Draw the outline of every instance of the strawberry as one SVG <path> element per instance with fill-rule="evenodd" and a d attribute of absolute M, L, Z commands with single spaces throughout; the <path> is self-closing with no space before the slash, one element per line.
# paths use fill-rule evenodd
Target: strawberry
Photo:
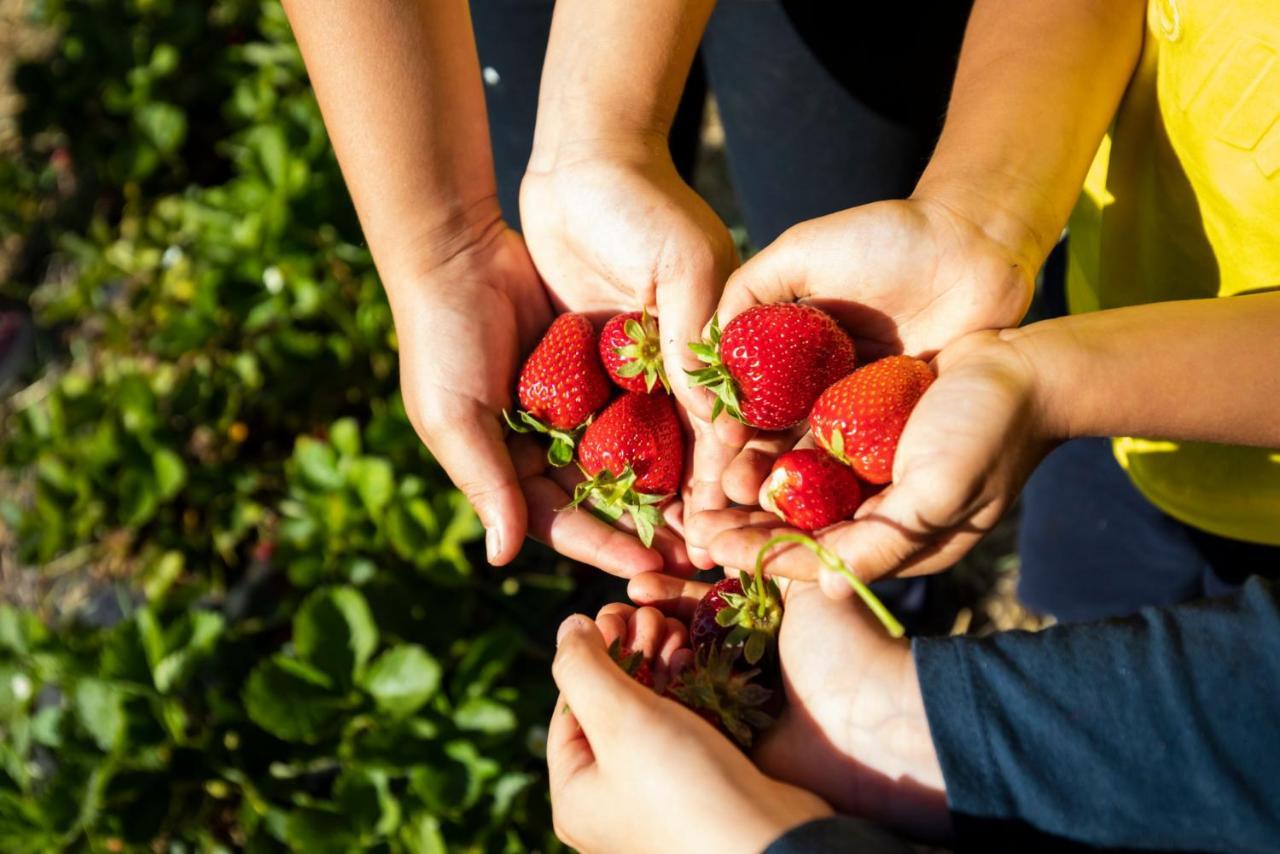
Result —
<path fill-rule="evenodd" d="M 912 357 L 900 355 L 884 358 L 865 365 L 824 391 L 814 404 L 809 416 L 809 426 L 817 442 L 834 457 L 851 465 L 856 474 L 871 484 L 886 484 L 892 481 L 893 461 L 899 439 L 912 410 L 935 377 L 926 363 Z"/>
<path fill-rule="evenodd" d="M 712 319 L 708 341 L 688 345 L 708 367 L 689 372 L 693 384 L 710 388 L 716 396 L 712 418 L 723 410 L 752 427 L 768 430 L 785 430 L 802 421 L 819 394 L 833 382 L 853 370 L 856 361 L 853 342 L 830 315 L 812 306 L 796 303 L 754 306 L 731 320 L 721 333 L 717 316 Z"/>
<path fill-rule="evenodd" d="M 655 527 L 663 523 L 657 505 L 679 489 L 682 480 L 684 457 L 684 436 L 673 404 L 667 395 L 627 392 L 614 401 L 588 426 L 579 443 L 578 458 L 581 469 L 588 479 L 577 486 L 571 507 L 590 499 L 590 506 L 612 522 L 628 512 L 635 523 L 638 536 L 646 546 L 651 543 Z"/>
<path fill-rule="evenodd" d="M 657 383 L 661 383 L 664 389 L 670 391 L 661 356 L 657 322 L 647 311 L 620 314 L 610 319 L 601 331 L 599 347 L 601 359 L 608 375 L 623 390 L 635 392 L 652 392 Z"/>
<path fill-rule="evenodd" d="M 781 595 L 776 583 L 759 572 L 754 578 L 743 572 L 737 578 L 727 577 L 713 585 L 696 606 L 690 622 L 690 641 L 695 653 L 703 653 L 714 647 L 740 650 L 747 663 L 753 665 L 759 662 L 775 639 L 783 614 Z"/>
<path fill-rule="evenodd" d="M 654 689 L 654 677 L 650 664 L 639 651 L 633 651 L 628 647 L 622 644 L 621 637 L 611 643 L 608 649 L 608 654 L 626 673 L 643 686 Z"/>
<path fill-rule="evenodd" d="M 518 397 L 522 409 L 517 412 L 518 421 L 503 413 L 509 426 L 517 432 L 536 432 L 549 435 L 552 439 L 547 460 L 557 466 L 567 465 L 571 460 L 577 433 L 593 414 L 609 401 L 611 387 L 599 358 L 597 340 L 593 326 L 584 314 L 565 313 L 556 318 L 524 364 L 518 382 Z"/>
<path fill-rule="evenodd" d="M 818 449 L 800 449 L 785 453 L 776 460 L 762 490 L 761 506 L 777 515 L 787 524 L 805 531 L 814 531 L 851 517 L 861 503 L 862 491 L 853 470 L 846 464 Z"/>
<path fill-rule="evenodd" d="M 762 709 L 774 693 L 758 682 L 759 669 L 742 669 L 737 665 L 738 653 L 735 649 L 712 646 L 696 653 L 694 662 L 677 675 L 665 694 L 690 709 L 733 738 L 744 747 L 750 747 L 755 734 L 771 726 L 774 720 Z"/>

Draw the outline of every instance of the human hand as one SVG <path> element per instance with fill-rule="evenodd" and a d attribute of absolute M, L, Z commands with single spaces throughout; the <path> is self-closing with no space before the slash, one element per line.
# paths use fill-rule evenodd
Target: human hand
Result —
<path fill-rule="evenodd" d="M 560 626 L 553 676 L 562 693 L 548 730 L 547 751 L 553 818 L 557 835 L 568 845 L 581 851 L 642 852 L 760 851 L 789 829 L 832 812 L 816 795 L 766 777 L 727 739 L 696 714 L 634 681 L 610 658 L 606 648 L 615 637 L 668 665 L 682 628 L 672 627 L 655 609 L 607 606 L 595 625 L 581 614 L 570 617 Z"/>
<path fill-rule="evenodd" d="M 558 511 L 568 504 L 576 472 L 549 472 L 544 453 L 527 437 L 513 436 L 510 449 L 505 443 L 500 411 L 509 406 L 520 359 L 542 335 L 552 318 L 549 300 L 520 236 L 504 224 L 496 209 L 477 217 L 452 241 L 442 263 L 425 265 L 422 271 L 400 266 L 387 283 L 399 341 L 402 392 L 409 420 L 445 470 L 475 508 L 485 528 L 488 559 L 495 565 L 507 563 L 518 553 L 526 534 L 548 543 L 567 556 L 621 575 L 664 568 L 677 572 L 689 565 L 677 535 L 662 533 L 653 552 L 632 536 L 611 528 L 585 510 Z"/>
<path fill-rule="evenodd" d="M 689 512 L 727 506 L 720 488 L 720 473 L 735 451 L 718 443 L 707 421 L 712 405 L 707 391 L 689 385 L 685 371 L 701 366 L 686 345 L 701 338 L 702 328 L 713 313 L 725 280 L 738 261 L 729 232 L 709 207 L 677 174 L 662 135 L 637 135 L 621 140 L 603 140 L 561 145 L 552 152 L 536 150 L 521 188 L 522 223 L 529 250 L 558 310 L 580 311 L 601 318 L 646 307 L 658 317 L 663 358 L 672 389 L 693 434 L 683 496 Z M 690 555 L 699 566 L 711 566 L 704 552 Z"/>
<path fill-rule="evenodd" d="M 1028 307 L 1039 262 L 1028 249 L 994 239 L 960 214 L 955 207 L 925 197 L 868 204 L 795 225 L 730 276 L 717 311 L 722 325 L 753 305 L 796 300 L 808 301 L 832 314 L 854 338 L 860 363 L 898 352 L 927 356 L 969 332 L 1016 325 Z M 740 452 L 732 462 L 723 465 L 722 490 L 729 501 L 753 506 L 761 482 L 778 453 L 793 446 L 799 434 L 761 434 L 745 444 L 743 432 L 720 430 L 722 456 L 736 443 Z M 692 553 L 700 553 L 711 542 L 701 536 L 709 527 L 690 522 L 688 544 Z M 705 508 L 696 504 L 689 509 L 697 513 Z"/>
<path fill-rule="evenodd" d="M 907 642 L 890 638 L 865 609 L 829 599 L 813 584 L 781 580 L 780 584 L 786 611 L 777 640 L 787 706 L 753 751 L 752 757 L 764 773 L 817 794 L 843 812 L 860 815 L 917 836 L 935 838 L 946 835 L 949 823 L 943 778 L 932 743 L 912 656 Z M 687 620 L 710 585 L 649 572 L 631 579 L 627 593 L 637 604 L 659 608 L 670 618 Z"/>
<path fill-rule="evenodd" d="M 890 574 L 913 575 L 936 572 L 951 566 L 997 523 L 1035 467 L 1059 437 L 1039 391 L 1039 380 L 1029 361 L 1012 339 L 1017 333 L 980 332 L 969 336 L 944 349 L 934 361 L 937 378 L 913 410 L 896 449 L 892 484 L 864 502 L 850 522 L 837 524 L 814 536 L 824 547 L 839 556 L 862 580 L 871 581 Z M 688 523 L 692 536 L 709 542 L 712 557 L 725 566 L 750 566 L 766 540 L 786 530 L 772 514 L 757 510 L 731 509 L 702 514 Z M 810 551 L 792 547 L 771 552 L 764 563 L 770 573 L 821 582 L 824 591 L 837 598 L 852 593 L 844 579 L 826 569 Z M 739 489 L 763 483 L 768 468 L 739 460 L 732 470 Z"/>

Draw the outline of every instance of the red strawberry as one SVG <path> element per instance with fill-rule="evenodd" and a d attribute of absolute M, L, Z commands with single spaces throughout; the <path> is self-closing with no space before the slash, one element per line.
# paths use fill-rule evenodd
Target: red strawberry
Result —
<path fill-rule="evenodd" d="M 735 739 L 742 747 L 750 747 L 755 734 L 770 727 L 774 721 L 762 708 L 774 693 L 756 681 L 759 669 L 743 669 L 738 666 L 738 655 L 736 650 L 714 646 L 696 653 L 694 662 L 680 672 L 665 693 Z"/>
<path fill-rule="evenodd" d="M 682 480 L 684 457 L 684 436 L 674 407 L 669 397 L 663 394 L 625 393 L 604 410 L 587 428 L 578 446 L 578 461 L 588 480 L 578 485 L 572 505 L 576 505 L 590 499 L 592 508 L 613 521 L 628 512 L 635 523 L 638 535 L 647 546 L 651 543 L 655 527 L 663 523 L 657 505 L 679 489 Z"/>
<path fill-rule="evenodd" d="M 610 378 L 624 390 L 635 392 L 651 392 L 659 381 L 666 390 L 670 389 L 663 365 L 656 319 L 644 311 L 617 315 L 607 322 L 601 332 L 599 349 L 602 362 Z"/>
<path fill-rule="evenodd" d="M 608 654 L 626 673 L 643 686 L 654 689 L 654 678 L 650 663 L 646 660 L 641 652 L 632 650 L 628 647 L 623 645 L 619 637 L 613 641 L 608 649 Z"/>
<path fill-rule="evenodd" d="M 777 515 L 788 524 L 805 531 L 814 531 L 851 517 L 862 501 L 862 491 L 853 470 L 846 464 L 818 449 L 800 449 L 785 453 L 776 460 L 762 490 L 761 506 Z"/>
<path fill-rule="evenodd" d="M 809 416 L 809 426 L 819 444 L 835 457 L 850 464 L 857 475 L 872 484 L 888 484 L 892 479 L 893 461 L 899 439 L 912 410 L 934 379 L 931 369 L 922 360 L 900 355 L 885 358 L 865 365 L 824 391 L 814 404 Z"/>
<path fill-rule="evenodd" d="M 599 358 L 596 334 L 590 320 L 582 314 L 567 313 L 556 318 L 523 366 L 518 383 L 518 397 L 522 410 L 517 413 L 519 423 L 504 413 L 509 427 L 519 432 L 537 432 L 551 435 L 552 441 L 547 460 L 560 467 L 571 461 L 577 430 L 609 400 L 611 387 Z"/>
<path fill-rule="evenodd" d="M 721 333 L 717 318 L 713 318 L 707 342 L 690 344 L 690 348 L 709 366 L 689 373 L 694 384 L 711 388 L 717 397 L 712 416 L 724 410 L 750 426 L 768 430 L 784 430 L 802 421 L 819 394 L 833 382 L 853 370 L 855 363 L 854 344 L 831 316 L 816 308 L 796 302 L 752 307 L 731 320 Z"/>
<path fill-rule="evenodd" d="M 783 612 L 780 592 L 775 582 L 761 575 L 754 578 L 741 572 L 738 578 L 727 577 L 713 585 L 699 602 L 690 621 L 690 642 L 695 653 L 702 654 L 713 648 L 740 649 L 744 657 L 752 666 L 758 662 L 775 639 Z"/>

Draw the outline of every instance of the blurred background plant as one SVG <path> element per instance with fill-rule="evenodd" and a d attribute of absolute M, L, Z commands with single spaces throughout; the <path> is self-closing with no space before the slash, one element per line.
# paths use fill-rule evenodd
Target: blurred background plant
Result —
<path fill-rule="evenodd" d="M 413 435 L 398 397 L 394 330 L 282 11 L 267 0 L 0 0 L 0 169 L 0 850 L 150 850 L 555 850 L 543 775 L 544 726 L 555 694 L 547 671 L 559 618 L 620 596 L 620 583 L 530 546 L 514 568 L 486 568 L 476 519 Z M 950 580 L 946 602 L 1010 604 L 1007 530 Z M 713 120 L 698 187 L 735 223 Z M 1026 617 L 979 607 L 960 611 L 961 629 L 984 629 Z"/>
<path fill-rule="evenodd" d="M 39 44 L 11 72 L 9 94 L 19 97 L 0 162 L 0 230 L 5 236 L 0 308 L 19 332 L 33 315 L 35 335 L 11 334 L 0 347 L 27 366 L 7 383 L 0 409 L 0 566 L 6 603 L 0 611 L 0 850 L 187 850 L 240 849 L 555 849 L 542 777 L 542 732 L 554 697 L 547 668 L 557 617 L 574 605 L 574 569 L 540 549 L 501 573 L 484 568 L 474 515 L 442 476 L 408 425 L 397 394 L 392 324 L 280 6 L 244 0 L 43 0 L 15 7 Z"/>

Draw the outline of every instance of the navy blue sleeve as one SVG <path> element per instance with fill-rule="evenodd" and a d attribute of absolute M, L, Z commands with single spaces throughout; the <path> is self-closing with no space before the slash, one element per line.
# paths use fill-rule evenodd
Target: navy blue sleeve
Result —
<path fill-rule="evenodd" d="M 838 815 L 811 821 L 791 829 L 768 847 L 764 854 L 846 854 L 912 854 L 914 849 L 887 832 L 865 821 L 846 816 Z"/>
<path fill-rule="evenodd" d="M 914 654 L 933 740 L 941 762 L 959 844 L 965 848 L 1009 844 L 1018 837 L 1111 848 L 1223 851 L 1280 851 L 1280 588 L 1255 578 L 1233 597 L 1141 612 L 1134 617 L 1098 623 L 1055 627 L 1039 633 L 1013 632 L 985 638 L 919 639 Z"/>

